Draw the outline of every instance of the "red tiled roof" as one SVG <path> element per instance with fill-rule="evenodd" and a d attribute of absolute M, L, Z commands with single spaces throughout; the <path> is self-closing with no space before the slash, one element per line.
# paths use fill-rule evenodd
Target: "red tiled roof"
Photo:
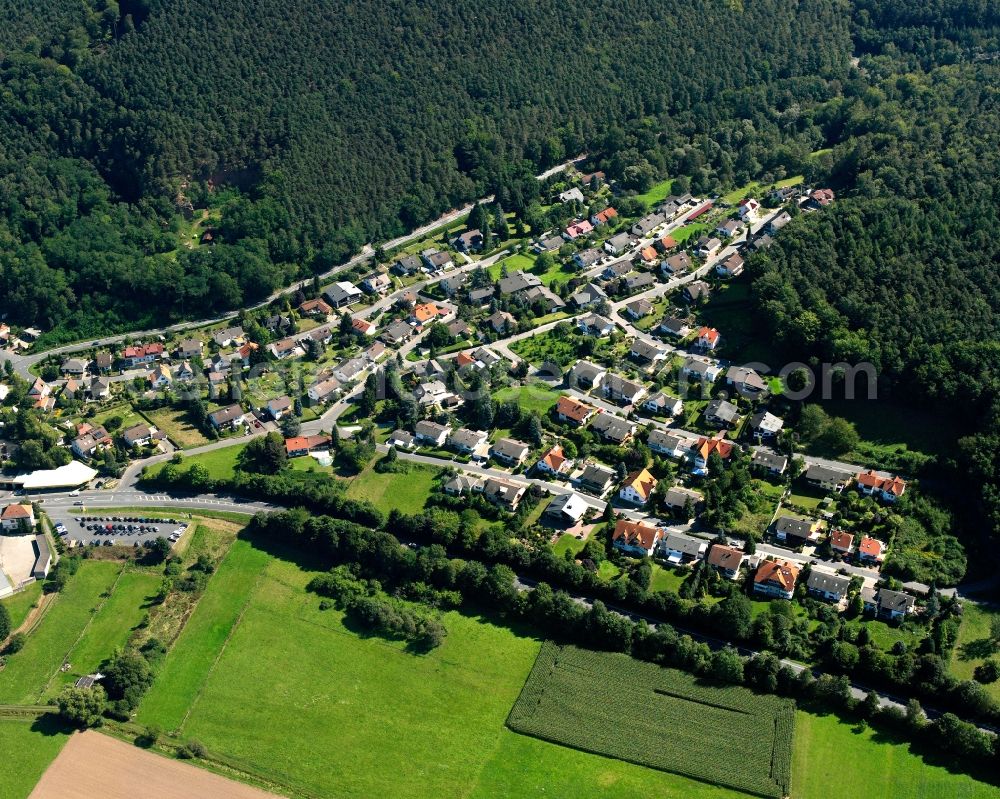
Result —
<path fill-rule="evenodd" d="M 553 471 L 558 472 L 561 467 L 568 460 L 565 455 L 561 446 L 557 445 L 551 448 L 542 458 L 542 462 L 548 466 Z"/>
<path fill-rule="evenodd" d="M 849 550 L 853 545 L 853 534 L 843 530 L 834 530 L 831 534 L 830 538 L 831 544 L 833 548 L 845 551 Z"/>
<path fill-rule="evenodd" d="M 699 328 L 698 335 L 698 339 L 704 339 L 712 343 L 714 343 L 718 341 L 720 335 L 718 330 L 716 329 L 703 326 Z"/>
<path fill-rule="evenodd" d="M 311 436 L 302 436 L 289 438 L 285 440 L 286 451 L 289 453 L 306 450 L 310 450 L 323 445 L 330 441 L 329 437 L 324 435 L 315 435 Z"/>
<path fill-rule="evenodd" d="M 0 515 L 3 520 L 26 519 L 31 517 L 31 507 L 23 504 L 12 504 L 5 507 Z"/>
<path fill-rule="evenodd" d="M 634 522 L 626 520 L 618 520 L 613 535 L 613 541 L 623 540 L 627 546 L 640 546 L 644 549 L 648 550 L 652 548 L 661 532 L 656 528 L 639 522 Z"/>
<path fill-rule="evenodd" d="M 556 405 L 557 413 L 578 423 L 586 419 L 589 414 L 593 413 L 595 409 L 586 404 L 567 396 L 561 396 Z"/>
<path fill-rule="evenodd" d="M 881 541 L 868 536 L 864 536 L 859 544 L 858 548 L 860 553 L 874 557 L 880 557 L 883 550 L 883 545 Z"/>
<path fill-rule="evenodd" d="M 717 544 L 712 546 L 708 558 L 708 563 L 714 567 L 733 570 L 739 568 L 745 554 L 740 549 Z"/>
<path fill-rule="evenodd" d="M 723 460 L 728 459 L 732 453 L 733 443 L 723 439 L 724 432 L 713 438 L 702 437 L 698 440 L 695 450 L 706 461 L 713 452 L 717 452 Z"/>
<path fill-rule="evenodd" d="M 760 565 L 755 576 L 755 583 L 759 584 L 769 582 L 777 583 L 785 592 L 793 589 L 799 573 L 799 569 L 788 562 L 764 561 Z"/>

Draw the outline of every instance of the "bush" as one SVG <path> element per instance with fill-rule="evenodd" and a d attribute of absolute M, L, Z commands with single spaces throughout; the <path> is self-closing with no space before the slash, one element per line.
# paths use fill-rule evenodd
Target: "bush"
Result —
<path fill-rule="evenodd" d="M 72 725 L 80 727 L 90 727 L 99 725 L 102 716 L 106 708 L 106 694 L 104 688 L 98 685 L 87 688 L 68 686 L 61 692 L 57 700 L 60 716 Z"/>
<path fill-rule="evenodd" d="M 191 739 L 177 749 L 177 757 L 181 759 L 205 758 L 207 754 L 207 750 L 201 742 L 195 739 Z"/>
<path fill-rule="evenodd" d="M 3 650 L 3 654 L 9 656 L 17 653 L 23 648 L 26 638 L 23 633 L 15 633 L 9 640 Z"/>

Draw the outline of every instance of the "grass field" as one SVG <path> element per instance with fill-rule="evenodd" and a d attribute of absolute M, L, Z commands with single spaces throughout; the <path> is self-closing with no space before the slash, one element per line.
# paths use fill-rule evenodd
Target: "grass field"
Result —
<path fill-rule="evenodd" d="M 246 443 L 241 443 L 183 458 L 179 468 L 186 469 L 195 464 L 204 466 L 212 479 L 222 480 L 231 479 L 235 474 L 236 468 L 240 455 L 245 447 Z M 149 476 L 154 476 L 165 464 L 156 464 L 149 468 Z"/>
<path fill-rule="evenodd" d="M 513 386 L 502 389 L 494 394 L 494 398 L 499 402 L 517 401 L 519 407 L 528 412 L 534 411 L 544 416 L 558 401 L 561 392 L 553 389 L 542 383 L 531 383 L 523 386 Z"/>
<path fill-rule="evenodd" d="M 995 647 L 990 640 L 990 628 L 992 620 L 1000 616 L 1000 612 L 967 600 L 963 605 L 963 614 L 957 642 L 952 654 L 950 669 L 955 676 L 961 679 L 972 679 L 975 667 L 981 664 L 987 657 L 1000 658 L 1000 647 Z M 985 685 L 986 689 L 995 700 L 1000 700 L 1000 681 Z"/>
<path fill-rule="evenodd" d="M 395 509 L 408 514 L 413 514 L 421 512 L 428 497 L 433 489 L 433 485 L 438 469 L 413 463 L 407 463 L 406 471 L 386 473 L 375 472 L 370 465 L 357 476 L 351 479 L 347 491 L 347 496 L 353 499 L 368 500 L 385 513 Z"/>
<path fill-rule="evenodd" d="M 666 197 L 670 195 L 673 183 L 673 179 L 667 179 L 654 185 L 647 191 L 641 194 L 636 195 L 635 199 L 644 203 L 647 208 L 651 207 L 662 202 Z"/>
<path fill-rule="evenodd" d="M 574 556 L 583 549 L 587 540 L 578 539 L 572 534 L 566 533 L 561 535 L 552 547 L 553 553 L 561 558 L 564 557 L 566 552 L 571 552 Z"/>
<path fill-rule="evenodd" d="M 804 179 L 803 175 L 798 175 L 767 185 L 762 185 L 757 182 L 752 182 L 742 187 L 736 189 L 721 197 L 722 202 L 732 205 L 739 203 L 743 198 L 749 195 L 755 195 L 757 199 L 761 199 L 765 195 L 769 193 L 772 189 L 784 188 L 802 183 Z"/>
<path fill-rule="evenodd" d="M 693 676 L 614 653 L 603 653 L 545 643 L 507 722 L 517 732 L 630 762 L 694 777 L 707 782 L 767 796 L 781 797 L 789 794 L 794 708 L 791 702 L 773 697 L 756 695 L 744 689 L 714 687 L 699 683 Z"/>
<path fill-rule="evenodd" d="M 6 799 L 24 799 L 30 794 L 38 780 L 49 764 L 59 753 L 68 739 L 68 733 L 59 726 L 55 726 L 48 720 L 27 720 L 7 718 L 0 718 L 0 752 L 4 753 L 0 760 L 0 793 Z"/>
<path fill-rule="evenodd" d="M 913 753 L 905 742 L 898 742 L 870 729 L 860 730 L 831 716 L 818 716 L 798 711 L 796 715 L 792 786 L 794 799 L 935 799 L 939 797 L 951 799 L 995 799 L 1000 796 L 1000 789 L 960 773 L 953 773 L 941 765 L 932 765 Z"/>
<path fill-rule="evenodd" d="M 11 630 L 16 630 L 24 621 L 27 615 L 37 602 L 41 594 L 42 585 L 39 581 L 30 584 L 22 591 L 0 601 L 7 609 L 10 616 Z"/>
<path fill-rule="evenodd" d="M 195 447 L 209 443 L 208 439 L 188 421 L 186 410 L 167 407 L 149 411 L 144 414 L 149 421 L 162 431 L 177 445 L 183 449 Z"/>
<path fill-rule="evenodd" d="M 84 561 L 47 612 L 39 627 L 29 636 L 22 650 L 10 658 L 0 677 L 0 703 L 32 704 L 43 697 L 48 680 L 56 675 L 67 654 L 81 636 L 91 618 L 92 611 L 101 604 L 103 594 L 111 588 L 122 568 L 122 564 L 106 561 Z"/>

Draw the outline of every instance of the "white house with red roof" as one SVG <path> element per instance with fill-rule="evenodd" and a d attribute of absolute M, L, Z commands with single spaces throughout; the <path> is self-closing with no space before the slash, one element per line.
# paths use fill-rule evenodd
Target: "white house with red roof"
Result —
<path fill-rule="evenodd" d="M 865 535 L 858 544 L 858 559 L 863 562 L 873 564 L 878 564 L 882 562 L 884 555 L 885 545 L 882 541 Z"/>
<path fill-rule="evenodd" d="M 755 199 L 751 198 L 746 198 L 739 206 L 738 211 L 740 218 L 743 222 L 750 222 L 756 219 L 759 215 L 761 207 L 759 202 Z"/>
<path fill-rule="evenodd" d="M 0 526 L 6 531 L 19 532 L 23 530 L 27 532 L 34 528 L 35 522 L 32 506 L 29 504 L 21 504 L 20 503 L 7 505 L 0 514 Z"/>
<path fill-rule="evenodd" d="M 661 529 L 645 524 L 622 519 L 617 522 L 612 537 L 612 543 L 615 548 L 629 554 L 651 556 L 655 551 L 663 535 Z"/>
<path fill-rule="evenodd" d="M 856 476 L 858 486 L 861 492 L 869 496 L 875 496 L 886 502 L 894 502 L 904 495 L 907 483 L 898 476 L 886 477 L 877 474 L 873 469 L 863 472 L 859 472 Z"/>
<path fill-rule="evenodd" d="M 711 351 L 716 349 L 719 343 L 721 336 L 717 329 L 703 326 L 698 329 L 697 345 L 700 349 Z"/>

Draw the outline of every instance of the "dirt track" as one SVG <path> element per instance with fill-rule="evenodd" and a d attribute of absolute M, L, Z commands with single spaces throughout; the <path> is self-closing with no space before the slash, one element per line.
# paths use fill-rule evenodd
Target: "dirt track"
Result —
<path fill-rule="evenodd" d="M 276 795 L 236 782 L 194 766 L 151 753 L 106 735 L 91 731 L 72 735 L 60 754 L 43 775 L 28 799 L 135 799 L 140 796 L 144 799 L 277 799 Z"/>

